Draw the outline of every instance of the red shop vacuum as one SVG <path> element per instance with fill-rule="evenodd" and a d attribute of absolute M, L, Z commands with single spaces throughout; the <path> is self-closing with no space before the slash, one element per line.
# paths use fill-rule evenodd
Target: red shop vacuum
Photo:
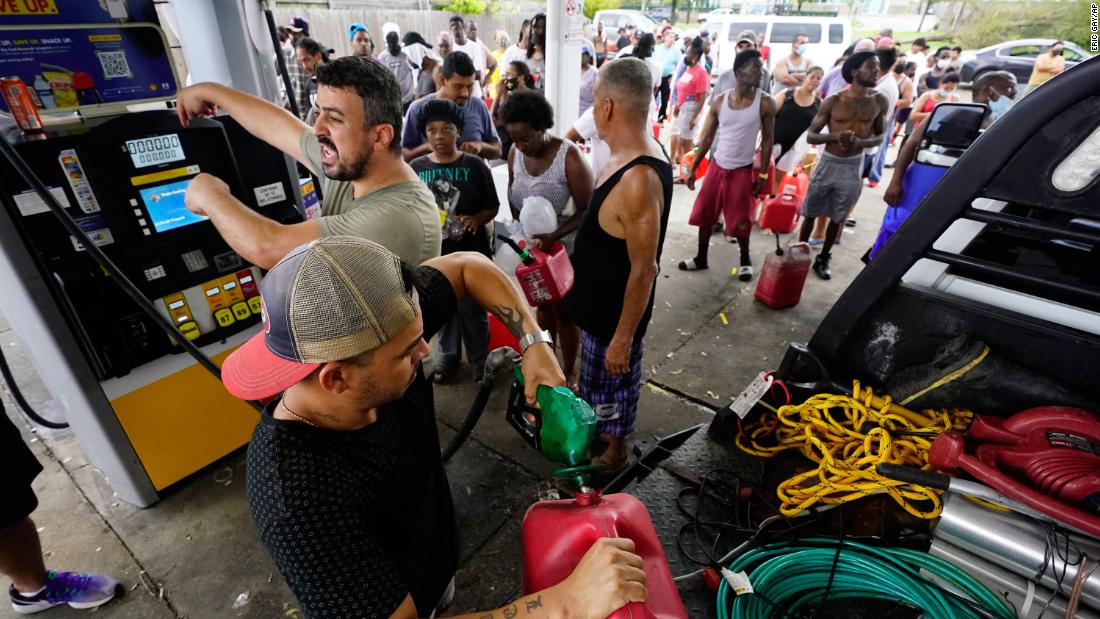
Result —
<path fill-rule="evenodd" d="M 929 455 L 929 462 L 935 468 L 944 472 L 960 469 L 1005 495 L 1048 516 L 1054 520 L 1088 535 L 1100 538 L 1100 416 L 1082 409 L 1064 406 L 1049 406 L 1029 409 L 1005 419 L 982 415 L 976 416 L 969 431 L 969 439 L 979 444 L 971 454 L 966 452 L 966 441 L 959 433 L 945 432 L 934 440 Z"/>

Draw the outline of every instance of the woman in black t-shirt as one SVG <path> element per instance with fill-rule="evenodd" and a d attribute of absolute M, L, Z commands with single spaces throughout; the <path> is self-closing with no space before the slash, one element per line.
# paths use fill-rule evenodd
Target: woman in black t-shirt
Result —
<path fill-rule="evenodd" d="M 491 242 L 486 225 L 493 220 L 499 209 L 499 200 L 490 170 L 483 159 L 457 150 L 457 140 L 464 126 L 464 112 L 448 99 L 433 99 L 422 106 L 416 120 L 419 130 L 426 136 L 433 152 L 413 160 L 410 164 L 424 183 L 432 190 L 439 208 L 442 228 L 442 255 L 463 251 L 475 251 L 491 257 Z M 486 356 L 489 337 L 488 317 L 484 309 L 470 301 L 460 304 L 457 314 L 439 331 L 438 345 L 439 353 L 433 380 L 440 383 L 448 381 L 457 369 L 463 343 L 475 380 L 480 380 Z"/>

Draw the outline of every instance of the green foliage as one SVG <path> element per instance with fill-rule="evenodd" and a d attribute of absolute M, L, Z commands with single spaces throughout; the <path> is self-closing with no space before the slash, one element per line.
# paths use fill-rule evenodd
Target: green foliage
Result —
<path fill-rule="evenodd" d="M 459 14 L 484 14 L 486 11 L 486 2 L 483 0 L 452 0 L 449 4 L 442 6 L 441 10 L 445 12 Z"/>
<path fill-rule="evenodd" d="M 618 9 L 622 7 L 622 0 L 585 0 L 583 11 L 585 16 L 590 19 L 593 19 L 596 12 L 600 10 L 605 10 Z"/>
<path fill-rule="evenodd" d="M 965 24 L 961 19 L 955 34 L 955 41 L 964 48 L 975 49 L 1014 39 L 1035 38 L 1053 38 L 1076 42 L 1087 50 L 1089 41 L 1089 3 L 1081 0 L 1069 0 L 1056 2 L 1034 1 L 1008 2 L 989 2 L 967 3 Z"/>

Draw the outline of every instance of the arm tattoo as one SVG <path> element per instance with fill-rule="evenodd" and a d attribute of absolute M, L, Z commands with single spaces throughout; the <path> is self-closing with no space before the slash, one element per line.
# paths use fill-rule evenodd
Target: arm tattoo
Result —
<path fill-rule="evenodd" d="M 541 601 L 541 594 L 532 600 L 530 599 L 525 602 L 528 614 L 532 613 L 536 609 L 541 608 L 543 605 Z"/>
<path fill-rule="evenodd" d="M 507 606 L 502 609 L 503 615 L 505 619 L 514 619 L 517 615 L 518 611 L 517 607 L 514 603 Z"/>
<path fill-rule="evenodd" d="M 494 314 L 509 331 L 517 338 L 522 338 L 524 334 L 523 329 L 523 324 L 524 320 L 522 315 L 518 310 L 514 308 L 497 305 L 492 310 Z"/>

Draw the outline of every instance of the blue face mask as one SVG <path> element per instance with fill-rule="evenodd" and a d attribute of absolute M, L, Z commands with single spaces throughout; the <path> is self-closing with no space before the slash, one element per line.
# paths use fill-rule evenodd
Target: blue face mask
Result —
<path fill-rule="evenodd" d="M 1010 99 L 1004 95 L 999 93 L 999 98 L 995 101 L 991 99 L 988 102 L 993 120 L 997 120 L 1007 112 L 1015 103 L 1015 99 Z"/>
<path fill-rule="evenodd" d="M 797 54 L 801 56 L 801 55 L 805 55 L 805 54 L 807 50 L 807 46 L 804 44 L 800 45 L 796 48 L 796 50 Z"/>

